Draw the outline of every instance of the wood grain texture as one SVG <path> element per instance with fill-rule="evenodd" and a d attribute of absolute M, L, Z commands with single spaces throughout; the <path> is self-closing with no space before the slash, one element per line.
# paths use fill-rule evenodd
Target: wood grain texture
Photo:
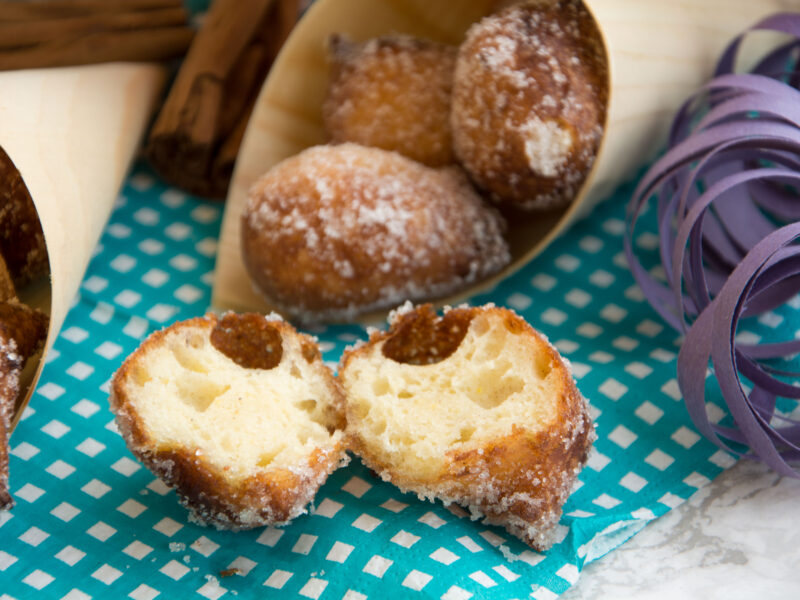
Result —
<path fill-rule="evenodd" d="M 508 236 L 513 262 L 497 275 L 456 296 L 443 299 L 438 304 L 453 304 L 493 285 L 517 270 L 539 253 L 579 215 L 584 214 L 660 150 L 671 117 L 682 101 L 710 76 L 715 62 L 728 41 L 760 18 L 780 10 L 800 9 L 799 0 L 585 0 L 604 40 L 609 63 L 610 94 L 605 135 L 594 166 L 577 198 L 565 211 L 543 214 L 541 219 L 511 224 Z M 460 43 L 467 28 L 499 4 L 496 0 L 318 0 L 298 25 L 277 60 L 259 96 L 245 136 L 228 195 L 217 260 L 212 301 L 215 308 L 264 311 L 271 309 L 253 289 L 240 256 L 239 220 L 249 187 L 271 166 L 309 146 L 326 141 L 320 114 L 329 76 L 324 43 L 331 33 L 343 33 L 358 41 L 391 33 L 406 33 L 448 43 Z"/>
<path fill-rule="evenodd" d="M 6 72 L 0 74 L 0 144 L 21 174 L 39 214 L 50 259 L 50 290 L 38 290 L 39 302 L 50 315 L 50 325 L 44 353 L 51 347 L 80 284 L 93 251 L 107 220 L 164 81 L 164 70 L 156 65 L 115 63 L 95 66 Z M 27 401 L 26 397 L 15 415 L 17 419 Z M 33 379 L 38 379 L 40 364 Z"/>

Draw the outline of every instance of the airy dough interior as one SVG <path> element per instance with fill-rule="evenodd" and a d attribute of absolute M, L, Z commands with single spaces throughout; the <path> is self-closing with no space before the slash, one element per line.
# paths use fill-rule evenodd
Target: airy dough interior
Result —
<path fill-rule="evenodd" d="M 550 358 L 527 334 L 512 330 L 501 316 L 480 313 L 471 320 L 466 334 L 457 349 L 442 361 L 426 365 L 405 364 L 384 356 L 382 342 L 371 347 L 370 352 L 353 358 L 347 366 L 347 376 L 344 383 L 354 419 L 349 421 L 349 427 L 357 433 L 369 450 L 395 469 L 419 478 L 435 478 L 445 464 L 445 453 L 451 450 L 466 450 L 490 439 L 509 434 L 515 424 L 534 432 L 549 427 L 558 414 L 557 399 L 560 393 L 561 379 L 551 367 Z"/>
<path fill-rule="evenodd" d="M 321 364 L 312 365 L 304 358 L 297 340 L 283 336 L 281 361 L 272 369 L 250 369 L 240 366 L 214 347 L 209 338 L 207 328 L 192 328 L 169 332 L 163 341 L 144 354 L 134 370 L 133 382 L 127 391 L 135 408 L 152 438 L 166 448 L 178 446 L 195 449 L 212 464 L 225 469 L 228 478 L 246 477 L 263 468 L 302 468 L 315 448 L 331 448 L 341 437 L 342 431 L 333 431 L 335 424 L 326 408 L 336 401 L 321 372 Z"/>

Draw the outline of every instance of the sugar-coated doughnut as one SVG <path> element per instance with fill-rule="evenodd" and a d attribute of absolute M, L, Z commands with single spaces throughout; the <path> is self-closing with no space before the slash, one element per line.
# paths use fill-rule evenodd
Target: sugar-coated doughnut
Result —
<path fill-rule="evenodd" d="M 0 510 L 13 508 L 14 502 L 9 490 L 9 439 L 11 421 L 17 396 L 19 392 L 19 377 L 21 370 L 21 366 L 18 361 L 14 359 L 16 349 L 8 340 L 0 337 Z"/>
<path fill-rule="evenodd" d="M 512 6 L 473 25 L 459 51 L 454 76 L 451 119 L 455 154 L 475 183 L 502 207 L 520 210 L 542 210 L 560 207 L 572 201 L 592 166 L 603 133 L 607 99 L 607 67 L 602 43 L 593 20 L 579 0 L 559 0 L 555 2 L 529 2 Z"/>
<path fill-rule="evenodd" d="M 313 147 L 276 165 L 252 187 L 241 221 L 243 259 L 253 282 L 269 303 L 295 318 L 306 322 L 330 319 L 348 319 L 371 310 L 390 307 L 407 299 L 436 298 L 455 292 L 500 270 L 511 258 L 502 234 L 504 222 L 496 211 L 483 203 L 459 169 L 432 169 L 393 152 L 349 144 Z"/>
<path fill-rule="evenodd" d="M 40 350 L 47 334 L 49 318 L 39 310 L 33 309 L 14 300 L 0 302 L 0 510 L 12 508 L 14 502 L 9 492 L 8 481 L 9 475 L 8 442 L 11 422 L 17 400 L 20 393 L 20 377 L 28 359 Z"/>
<path fill-rule="evenodd" d="M 415 309 L 408 304 L 391 315 L 389 331 L 373 333 L 368 342 L 344 353 L 338 370 L 347 401 L 347 431 L 353 451 L 384 479 L 425 499 L 466 505 L 475 518 L 483 517 L 486 523 L 501 525 L 537 550 L 549 548 L 564 505 L 595 437 L 587 403 L 577 389 L 566 363 L 546 339 L 512 311 L 491 306 L 451 309 L 438 318 L 428 304 Z"/>
<path fill-rule="evenodd" d="M 277 317 L 252 314 L 238 315 L 230 313 L 221 317 L 210 315 L 175 324 L 150 336 L 123 364 L 113 378 L 110 402 L 120 431 L 132 452 L 150 469 L 176 490 L 194 521 L 226 529 L 242 529 L 286 522 L 302 514 L 330 473 L 348 461 L 343 441 L 343 396 L 335 377 L 322 361 L 316 342 Z"/>
<path fill-rule="evenodd" d="M 430 166 L 442 166 L 454 163 L 449 118 L 453 72 L 457 48 L 427 40 L 398 35 L 377 38 L 358 44 L 340 36 L 333 36 L 330 41 L 331 80 L 323 109 L 325 127 L 333 143 L 350 142 L 395 151 Z"/>
<path fill-rule="evenodd" d="M 0 253 L 15 284 L 20 287 L 48 273 L 49 263 L 43 232 L 35 206 L 19 172 L 13 164 L 7 154 L 0 147 Z"/>

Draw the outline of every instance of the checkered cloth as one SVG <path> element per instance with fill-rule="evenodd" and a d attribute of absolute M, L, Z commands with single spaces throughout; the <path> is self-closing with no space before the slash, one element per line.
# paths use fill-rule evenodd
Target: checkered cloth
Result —
<path fill-rule="evenodd" d="M 556 545 L 548 553 L 536 553 L 498 528 L 472 521 L 460 508 L 422 502 L 375 478 L 358 460 L 333 474 L 318 494 L 310 513 L 286 527 L 230 533 L 190 524 L 174 493 L 135 460 L 118 434 L 107 403 L 109 379 L 124 358 L 147 334 L 176 320 L 204 314 L 208 303 L 222 206 L 194 199 L 164 185 L 141 164 L 128 180 L 30 404 L 11 440 L 11 485 L 19 506 L 0 515 L 0 598 L 50 597 L 54 598 L 129 597 L 134 599 L 251 596 L 336 599 L 391 598 L 553 598 L 574 583 L 585 563 L 598 558 L 691 495 L 733 461 L 695 433 L 682 404 L 675 377 L 677 338 L 660 324 L 631 277 L 622 252 L 623 208 L 631 189 L 624 189 L 553 243 L 546 252 L 495 289 L 472 300 L 510 306 L 547 335 L 572 364 L 579 387 L 591 403 L 599 437 L 579 485 L 565 507 Z M 344 346 L 367 336 L 361 326 L 334 326 L 317 329 L 325 359 L 334 366 Z M 654 249 L 658 239 L 645 232 L 636 242 L 645 251 Z M 228 568 L 238 568 L 238 575 L 221 577 Z"/>

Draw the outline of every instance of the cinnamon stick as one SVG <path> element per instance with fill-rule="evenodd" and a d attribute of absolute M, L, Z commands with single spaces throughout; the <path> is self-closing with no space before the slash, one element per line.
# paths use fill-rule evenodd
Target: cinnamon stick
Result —
<path fill-rule="evenodd" d="M 227 190 L 235 158 L 250 112 L 267 71 L 298 15 L 298 0 L 216 0 L 207 15 L 205 23 L 196 37 L 163 107 L 150 133 L 146 152 L 152 164 L 164 179 L 195 194 L 212 197 L 223 197 Z"/>
<path fill-rule="evenodd" d="M 210 176 L 213 181 L 224 181 L 229 182 L 232 175 L 239 148 L 242 141 L 263 80 L 267 74 L 270 66 L 295 24 L 300 8 L 300 3 L 296 0 L 277 0 L 268 17 L 266 25 L 262 28 L 258 40 L 251 46 L 251 50 L 267 56 L 268 60 L 262 64 L 263 71 L 249 91 L 243 96 L 248 100 L 241 110 L 236 112 L 238 118 L 225 136 L 214 160 Z M 248 72 L 247 68 L 241 68 L 241 72 Z M 235 89 L 235 85 L 231 85 L 231 89 Z M 277 35 L 269 34 L 276 31 Z"/>
<path fill-rule="evenodd" d="M 182 0 L 38 0 L 34 2 L 0 1 L 0 70 L 55 67 L 117 61 L 162 61 L 182 56 L 190 45 L 194 32 L 187 24 L 188 14 L 182 5 Z"/>
<path fill-rule="evenodd" d="M 165 28 L 96 33 L 58 40 L 23 49 L 0 52 L 0 70 L 8 70 L 30 68 L 40 68 L 92 64 L 103 62 L 128 61 L 138 62 L 161 61 L 181 56 L 190 44 L 195 32 L 187 27 L 167 27 Z"/>
<path fill-rule="evenodd" d="M 111 13 L 138 11 L 146 11 L 167 8 L 182 8 L 182 0 L 48 0 L 35 2 L 27 1 L 18 2 L 6 1 L 0 2 L 0 22 L 6 23 L 67 17 L 84 16 L 88 14 Z"/>
<path fill-rule="evenodd" d="M 72 15 L 65 17 L 50 17 L 39 20 L 30 20 L 18 22 L 5 22 L 0 17 L 0 49 L 13 48 L 38 44 L 51 39 L 83 35 L 105 31 L 116 31 L 185 26 L 188 19 L 187 11 L 181 7 L 170 7 L 144 11 L 103 12 L 81 15 Z"/>

